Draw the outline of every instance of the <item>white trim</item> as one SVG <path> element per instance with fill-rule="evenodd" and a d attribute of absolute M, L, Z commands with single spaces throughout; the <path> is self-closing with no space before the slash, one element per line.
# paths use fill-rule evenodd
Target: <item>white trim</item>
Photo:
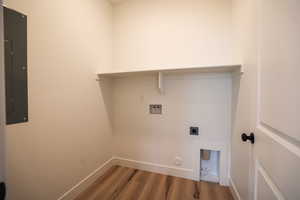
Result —
<path fill-rule="evenodd" d="M 261 16 L 261 12 L 259 4 L 259 1 L 257 0 L 256 2 L 257 14 L 258 14 L 256 22 L 257 26 L 256 29 L 257 27 L 256 35 L 257 33 L 257 47 L 256 45 L 257 50 L 256 55 L 257 53 L 256 62 L 257 66 L 257 70 L 256 74 L 257 76 L 257 80 L 256 85 L 257 83 L 256 98 L 256 127 L 258 127 L 260 123 L 261 119 L 261 78 L 262 80 L 261 73 L 261 36 L 260 34 L 261 28 L 259 20 Z"/>
<path fill-rule="evenodd" d="M 242 75 L 245 73 L 245 67 L 242 65 L 241 65 L 239 74 Z"/>
<path fill-rule="evenodd" d="M 287 140 L 286 140 L 275 133 L 265 126 L 264 125 L 260 123 L 258 127 L 257 128 L 259 131 L 268 136 L 275 141 L 287 149 L 291 152 L 295 154 L 296 156 L 300 157 L 300 150 L 299 146 L 292 143 Z"/>
<path fill-rule="evenodd" d="M 115 71 L 97 72 L 98 76 L 103 77 L 118 77 L 131 74 L 141 74 L 150 73 L 165 72 L 165 73 L 172 72 L 187 72 L 191 71 L 193 72 L 197 71 L 202 72 L 216 72 L 233 72 L 241 68 L 241 64 L 224 64 L 222 65 L 197 65 L 186 67 L 187 66 L 173 67 L 168 66 L 164 67 L 154 67 L 152 66 L 150 70 L 149 67 L 147 67 L 141 70 L 135 70 L 119 71 Z M 136 67 L 132 67 L 133 70 Z"/>
<path fill-rule="evenodd" d="M 194 175 L 194 170 L 192 169 L 183 168 L 165 165 L 154 163 L 130 159 L 119 157 L 112 157 L 107 161 L 91 173 L 62 195 L 56 200 L 71 200 L 78 196 L 82 192 L 86 189 L 99 177 L 107 170 L 114 165 L 118 165 L 151 172 L 167 175 L 198 181 L 200 179 L 196 179 Z M 230 181 L 231 185 L 233 185 L 231 179 Z M 241 200 L 240 198 L 235 200 Z M 236 189 L 234 185 L 235 191 Z"/>
<path fill-rule="evenodd" d="M 267 184 L 274 194 L 276 196 L 277 200 L 286 200 L 283 195 L 278 188 L 274 183 L 261 164 L 260 164 L 258 160 L 256 160 L 255 180 L 255 195 L 254 199 L 257 200 L 258 182 L 258 171 L 264 179 Z"/>
<path fill-rule="evenodd" d="M 99 177 L 107 170 L 114 165 L 114 157 L 112 157 L 112 158 L 108 160 L 103 164 L 78 183 L 66 192 L 60 197 L 56 200 L 69 200 L 73 199 L 86 189 Z"/>
<path fill-rule="evenodd" d="M 242 200 L 242 199 L 240 195 L 234 182 L 230 176 L 229 181 L 229 185 L 230 183 L 229 187 L 233 197 L 234 197 L 234 200 Z"/>
<path fill-rule="evenodd" d="M 158 72 L 158 89 L 161 95 L 162 93 L 163 95 L 164 89 L 163 80 L 164 76 L 163 78 L 163 72 Z"/>
<path fill-rule="evenodd" d="M 1 44 L 0 49 L 0 182 L 1 182 L 5 180 L 5 126 L 6 122 L 5 109 L 5 86 L 4 88 L 5 82 L 5 75 L 4 70 L 5 72 L 4 65 L 4 44 L 4 37 L 3 10 L 3 6 L 1 4 L 0 8 L 0 32 L 1 30 L 0 36 L 0 40 Z M 0 4 L 4 3 L 0 0 Z"/>
<path fill-rule="evenodd" d="M 194 175 L 193 169 L 189 169 L 176 167 L 165 165 L 158 164 L 149 162 L 140 161 L 124 158 L 118 157 L 114 157 L 115 161 L 116 164 L 122 166 L 138 169 L 152 172 L 157 173 L 179 177 L 188 179 L 195 180 L 194 178 L 193 173 Z M 198 180 L 196 180 L 196 181 L 200 181 Z"/>
<path fill-rule="evenodd" d="M 208 174 L 204 176 L 200 176 L 200 180 L 203 181 L 212 182 L 216 183 L 220 183 L 220 179 L 218 175 L 214 174 Z"/>

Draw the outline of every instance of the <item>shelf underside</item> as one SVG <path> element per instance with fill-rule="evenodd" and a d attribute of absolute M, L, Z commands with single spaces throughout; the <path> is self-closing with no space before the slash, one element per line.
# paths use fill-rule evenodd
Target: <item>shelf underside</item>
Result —
<path fill-rule="evenodd" d="M 162 73 L 166 74 L 173 73 L 190 73 L 197 72 L 210 73 L 210 72 L 214 73 L 214 72 L 218 73 L 225 72 L 229 72 L 242 71 L 241 69 L 241 65 L 239 64 L 233 64 L 235 65 L 230 65 L 210 66 L 195 67 L 183 68 L 165 68 L 161 69 L 145 70 L 120 71 L 106 72 L 102 73 L 98 73 L 99 78 L 115 78 L 127 76 L 136 75 L 144 75 Z"/>

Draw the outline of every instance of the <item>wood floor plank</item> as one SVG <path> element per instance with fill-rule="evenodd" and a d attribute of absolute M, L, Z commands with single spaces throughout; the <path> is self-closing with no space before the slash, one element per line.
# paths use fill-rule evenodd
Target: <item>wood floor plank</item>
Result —
<path fill-rule="evenodd" d="M 138 198 L 136 197 L 139 197 L 145 186 L 150 173 L 148 172 L 142 171 L 138 171 L 134 177 L 132 179 L 127 185 L 124 189 L 117 197 L 118 200 L 133 200 Z"/>
<path fill-rule="evenodd" d="M 174 180 L 170 190 L 170 193 L 167 199 L 170 200 L 183 200 L 181 199 L 190 200 L 195 200 L 200 199 L 200 190 L 198 185 L 197 182 L 185 179 L 179 178 L 174 178 Z"/>
<path fill-rule="evenodd" d="M 212 185 L 208 184 L 210 183 L 205 182 L 201 182 L 200 185 L 200 199 L 211 200 L 217 200 L 215 199 L 214 198 L 214 194 L 211 189 Z"/>
<path fill-rule="evenodd" d="M 215 192 L 217 195 L 217 199 L 224 200 L 232 200 L 233 198 L 233 197 L 228 187 L 221 186 L 217 185 L 219 186 L 215 186 Z"/>
<path fill-rule="evenodd" d="M 199 182 L 186 179 L 153 173 L 119 166 L 115 166 L 109 170 L 102 176 L 89 188 L 79 196 L 76 200 L 233 200 L 233 198 L 228 187 L 219 186 L 219 184 L 206 182 Z"/>
<path fill-rule="evenodd" d="M 107 178 L 102 178 L 101 176 L 100 180 L 96 181 L 99 184 L 95 184 L 92 186 L 94 187 L 89 189 L 93 191 L 93 192 L 88 191 L 85 193 L 89 193 L 86 196 L 82 195 L 80 196 L 80 200 L 93 200 L 98 198 L 99 199 L 104 199 L 107 194 L 107 190 L 113 185 L 114 185 L 119 182 L 118 179 L 123 176 L 127 174 L 126 171 L 127 173 L 128 168 L 121 167 L 117 166 L 113 173 L 108 176 Z"/>
<path fill-rule="evenodd" d="M 174 177 L 171 185 L 169 191 L 167 198 L 167 200 L 180 200 L 181 196 L 181 189 L 182 185 L 180 179 L 176 177 Z"/>
<path fill-rule="evenodd" d="M 168 176 L 164 175 L 158 175 L 160 176 L 156 176 L 156 181 L 155 186 L 151 188 L 151 197 L 154 199 L 160 200 L 164 200 L 166 199 L 167 187 L 166 188 L 167 184 Z"/>
<path fill-rule="evenodd" d="M 180 181 L 182 181 L 182 185 L 183 185 L 181 189 L 181 192 L 183 196 L 182 199 L 193 200 L 199 200 L 200 198 L 199 188 L 197 182 L 184 179 L 182 180 Z"/>
<path fill-rule="evenodd" d="M 128 168 L 124 168 L 127 169 L 121 174 L 117 177 L 117 179 L 111 182 L 107 182 L 106 185 L 102 190 L 97 190 L 99 191 L 95 197 L 93 198 L 95 199 L 108 200 L 112 200 L 116 199 L 119 194 L 134 175 L 136 174 L 137 170 Z"/>
<path fill-rule="evenodd" d="M 114 166 L 108 170 L 107 171 L 107 172 L 95 181 L 88 189 L 78 196 L 75 200 L 92 200 L 93 198 L 93 194 L 94 196 L 96 192 L 97 194 L 97 190 L 99 190 L 99 187 L 102 187 L 103 183 L 107 181 L 105 180 L 112 178 L 113 176 L 113 174 L 118 174 L 118 172 L 116 171 L 123 169 L 119 166 Z"/>
<path fill-rule="evenodd" d="M 163 180 L 159 180 L 162 178 L 161 175 L 155 174 L 156 173 L 151 173 L 149 176 L 148 180 L 144 188 L 143 189 L 143 190 L 138 199 L 141 200 L 147 200 L 154 195 L 155 195 L 155 189 L 158 189 L 157 184 L 160 184 L 158 183 Z"/>

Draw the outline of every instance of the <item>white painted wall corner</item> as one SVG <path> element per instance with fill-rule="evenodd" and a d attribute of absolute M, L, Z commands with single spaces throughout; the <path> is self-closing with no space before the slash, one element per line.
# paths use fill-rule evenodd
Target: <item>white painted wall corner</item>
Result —
<path fill-rule="evenodd" d="M 152 172 L 168 175 L 184 178 L 190 179 L 194 180 L 193 171 L 194 170 L 190 169 L 181 168 L 153 163 L 134 160 L 118 157 L 112 157 L 112 158 L 108 160 L 103 164 L 87 176 L 66 192 L 60 197 L 59 196 L 58 200 L 72 200 L 85 190 L 93 183 L 110 168 L 113 166 L 118 165 Z"/>
<path fill-rule="evenodd" d="M 89 187 L 93 183 L 111 167 L 117 165 L 147 171 L 167 175 L 198 181 L 195 177 L 193 169 L 190 169 L 158 164 L 149 162 L 141 161 L 130 159 L 119 157 L 112 157 L 82 180 L 61 196 L 57 200 L 72 200 Z M 241 200 L 241 199 L 232 180 L 233 179 L 229 179 L 230 184 L 230 188 L 235 199 L 236 200 Z"/>
<path fill-rule="evenodd" d="M 110 168 L 115 165 L 116 165 L 114 161 L 115 161 L 113 157 L 112 158 L 108 160 L 95 170 L 86 177 L 83 179 L 69 190 L 62 195 L 62 196 L 57 199 L 60 200 L 72 200 L 74 199 L 81 193 L 85 190 L 93 183 Z"/>

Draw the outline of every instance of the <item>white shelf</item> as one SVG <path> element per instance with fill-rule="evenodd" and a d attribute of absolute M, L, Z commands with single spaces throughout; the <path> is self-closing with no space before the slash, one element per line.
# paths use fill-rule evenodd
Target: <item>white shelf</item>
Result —
<path fill-rule="evenodd" d="M 242 67 L 240 64 L 232 64 L 234 65 L 229 65 L 209 66 L 205 66 L 181 68 L 165 68 L 149 70 L 136 70 L 124 71 L 120 71 L 102 72 L 98 73 L 99 78 L 115 78 L 133 75 L 155 74 L 163 73 L 164 74 L 170 73 L 174 73 L 199 72 L 233 72 L 238 71 L 242 73 L 243 72 Z"/>
<path fill-rule="evenodd" d="M 164 92 L 164 86 L 163 82 L 165 73 L 166 74 L 175 73 L 192 73 L 201 72 L 205 73 L 212 72 L 222 73 L 229 72 L 237 72 L 241 74 L 243 74 L 243 70 L 242 65 L 238 64 L 235 64 L 231 65 L 209 66 L 192 67 L 186 68 L 165 68 L 149 70 L 123 71 L 118 71 L 106 72 L 98 73 L 99 79 L 96 80 L 101 81 L 101 79 L 106 79 L 117 78 L 135 75 L 135 76 L 140 75 L 142 75 L 153 74 L 158 76 L 157 81 L 157 86 L 158 90 L 162 95 Z"/>

